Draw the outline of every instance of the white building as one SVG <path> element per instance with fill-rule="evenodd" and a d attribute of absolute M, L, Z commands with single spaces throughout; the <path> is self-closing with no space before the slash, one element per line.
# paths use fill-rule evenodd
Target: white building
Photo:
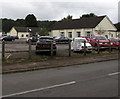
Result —
<path fill-rule="evenodd" d="M 116 37 L 117 35 L 116 28 L 113 24 L 109 19 L 107 16 L 96 16 L 98 17 L 94 16 L 96 17 L 92 17 L 84 18 L 84 17 L 79 19 L 75 19 L 69 20 L 59 21 L 54 24 L 51 28 L 50 36 L 54 36 L 58 37 L 65 36 L 63 37 L 73 38 L 85 36 L 98 35 L 104 35 L 109 38 L 112 37 Z"/>
<path fill-rule="evenodd" d="M 14 36 L 18 36 L 20 38 L 26 38 L 32 35 L 34 35 L 39 34 L 37 33 L 41 30 L 39 28 L 35 27 L 12 27 L 12 28 L 8 34 L 6 35 Z"/>

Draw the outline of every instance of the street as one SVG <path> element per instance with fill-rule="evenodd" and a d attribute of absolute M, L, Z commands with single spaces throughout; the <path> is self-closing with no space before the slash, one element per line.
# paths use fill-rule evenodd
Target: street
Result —
<path fill-rule="evenodd" d="M 66 67 L 49 69 L 36 71 L 20 73 L 13 74 L 9 74 L 3 75 L 3 97 L 117 97 L 118 95 L 118 75 L 120 72 L 118 72 L 118 60 L 113 60 L 111 61 L 107 61 L 95 63 L 79 65 L 75 66 Z"/>

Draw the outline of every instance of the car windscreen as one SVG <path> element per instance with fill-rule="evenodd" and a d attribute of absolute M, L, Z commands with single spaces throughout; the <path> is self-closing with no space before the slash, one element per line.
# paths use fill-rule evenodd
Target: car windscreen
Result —
<path fill-rule="evenodd" d="M 96 37 L 96 40 L 109 40 L 105 37 L 101 37 L 103 36 L 99 37 Z"/>
<path fill-rule="evenodd" d="M 120 41 L 119 39 L 110 39 L 110 41 L 116 42 Z"/>
<path fill-rule="evenodd" d="M 44 42 L 50 42 L 54 40 L 51 38 L 40 38 L 39 41 Z"/>
<path fill-rule="evenodd" d="M 87 40 L 83 39 L 77 39 L 76 41 L 83 43 L 85 42 L 83 41 L 89 42 Z"/>

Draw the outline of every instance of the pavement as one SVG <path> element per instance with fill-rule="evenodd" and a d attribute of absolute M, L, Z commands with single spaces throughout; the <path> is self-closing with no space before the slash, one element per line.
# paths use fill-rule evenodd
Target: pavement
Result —
<path fill-rule="evenodd" d="M 43 69 L 54 68 L 63 67 L 76 65 L 85 64 L 97 62 L 112 60 L 118 59 L 118 55 L 117 53 L 115 54 L 101 54 L 97 55 L 99 54 L 88 56 L 90 55 L 78 57 L 54 57 L 48 60 L 45 60 L 37 62 L 20 63 L 5 65 L 2 66 L 2 72 L 5 73 L 10 73 L 19 72 L 30 71 Z"/>
<path fill-rule="evenodd" d="M 110 61 L 106 61 L 94 63 L 78 65 L 73 65 L 69 67 L 54 68 L 36 71 L 30 72 L 26 72 L 10 74 L 3 75 L 2 79 L 3 85 L 3 97 L 11 97 L 11 99 L 16 99 L 16 97 L 41 97 L 79 97 L 82 99 L 84 99 L 81 97 L 94 97 L 92 99 L 95 97 L 99 97 L 94 99 L 96 99 L 106 97 L 105 99 L 116 99 L 113 97 L 118 97 L 118 74 L 120 74 L 120 73 L 118 70 L 118 60 L 112 60 Z"/>

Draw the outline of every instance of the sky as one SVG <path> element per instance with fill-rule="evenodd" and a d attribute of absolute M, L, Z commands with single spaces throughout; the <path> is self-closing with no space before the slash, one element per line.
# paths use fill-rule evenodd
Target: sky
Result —
<path fill-rule="evenodd" d="M 38 21 L 39 20 L 57 20 L 57 21 L 62 19 L 63 18 L 69 16 L 67 15 L 72 15 L 73 17 L 73 19 L 79 18 L 84 14 L 94 13 L 95 14 L 99 16 L 106 15 L 108 16 L 110 20 L 114 23 L 117 23 L 119 19 L 120 22 L 120 18 L 118 18 L 119 15 L 118 10 L 119 6 L 118 5 L 119 0 L 0 0 L 0 11 L 1 13 L 0 18 L 5 18 L 17 20 L 15 19 L 25 19 L 25 17 L 29 14 L 34 14 Z"/>

